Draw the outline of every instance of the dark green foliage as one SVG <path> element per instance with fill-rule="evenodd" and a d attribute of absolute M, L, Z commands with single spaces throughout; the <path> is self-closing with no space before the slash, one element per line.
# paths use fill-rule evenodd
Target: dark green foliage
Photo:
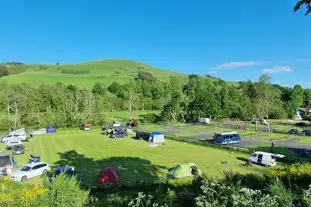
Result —
<path fill-rule="evenodd" d="M 0 65 L 0 77 L 9 75 L 9 72 L 6 66 L 4 65 Z"/>
<path fill-rule="evenodd" d="M 97 82 L 97 84 L 96 82 L 92 89 L 92 93 L 95 94 L 100 95 L 104 95 L 106 91 L 106 90 L 102 85 L 102 84 Z"/>
<path fill-rule="evenodd" d="M 265 186 L 265 178 L 262 174 L 258 173 L 249 173 L 251 174 L 247 174 L 244 176 L 243 177 L 242 183 L 249 188 L 253 189 L 254 190 L 259 190 L 264 188 Z"/>
<path fill-rule="evenodd" d="M 294 8 L 294 12 L 295 12 L 301 9 L 302 6 L 305 6 L 307 10 L 305 14 L 306 15 L 308 15 L 311 11 L 311 0 L 299 0 L 295 6 Z"/>
<path fill-rule="evenodd" d="M 137 79 L 140 80 L 150 81 L 154 79 L 153 75 L 151 73 L 143 71 L 139 71 L 138 74 Z"/>
<path fill-rule="evenodd" d="M 122 87 L 119 83 L 113 82 L 109 87 L 108 85 L 108 89 L 111 93 L 115 94 L 118 94 L 120 91 Z"/>

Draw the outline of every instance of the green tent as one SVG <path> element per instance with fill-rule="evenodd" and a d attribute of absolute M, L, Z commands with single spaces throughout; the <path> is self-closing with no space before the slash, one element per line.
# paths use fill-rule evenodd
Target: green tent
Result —
<path fill-rule="evenodd" d="M 175 167 L 174 169 L 169 172 L 169 175 L 175 178 L 191 177 L 194 176 L 198 175 L 200 176 L 202 175 L 202 171 L 199 169 L 195 163 L 183 163 L 185 164 L 180 164 Z"/>

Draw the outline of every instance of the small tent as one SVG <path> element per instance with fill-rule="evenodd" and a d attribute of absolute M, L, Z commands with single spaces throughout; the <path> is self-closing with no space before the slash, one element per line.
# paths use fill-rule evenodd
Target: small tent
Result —
<path fill-rule="evenodd" d="M 160 132 L 151 132 L 149 135 L 149 142 L 153 142 L 151 143 L 157 144 L 164 143 L 165 141 L 164 134 Z"/>
<path fill-rule="evenodd" d="M 49 125 L 46 130 L 47 134 L 54 133 L 56 133 L 56 127 L 52 125 Z"/>
<path fill-rule="evenodd" d="M 198 176 L 202 175 L 202 171 L 199 169 L 195 163 L 183 163 L 185 164 L 180 164 L 175 167 L 174 169 L 169 172 L 169 175 L 173 177 L 174 178 L 180 178 L 187 177 Z"/>
<path fill-rule="evenodd" d="M 115 183 L 119 181 L 120 180 L 120 176 L 118 172 L 115 168 L 109 167 L 105 167 L 101 172 L 99 176 L 98 182 L 99 184 L 108 183 Z"/>

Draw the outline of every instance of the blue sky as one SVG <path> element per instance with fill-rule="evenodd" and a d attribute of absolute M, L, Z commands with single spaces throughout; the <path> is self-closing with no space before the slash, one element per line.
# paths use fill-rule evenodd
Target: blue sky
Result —
<path fill-rule="evenodd" d="M 270 73 L 273 82 L 278 84 L 291 86 L 298 83 L 306 87 L 311 87 L 311 29 L 310 25 L 311 16 L 304 16 L 303 11 L 293 14 L 293 7 L 296 0 L 262 0 L 258 1 L 240 0 L 217 1 L 211 0 L 119 0 L 55 0 L 51 1 L 33 0 L 29 1 L 19 0 L 1 1 L 0 20 L 1 24 L 0 41 L 0 61 L 21 61 L 27 63 L 75 63 L 101 59 L 116 58 L 137 60 L 154 66 L 189 74 L 193 73 L 203 75 L 209 74 L 228 80 L 243 80 L 247 79 L 256 80 L 264 72 Z"/>

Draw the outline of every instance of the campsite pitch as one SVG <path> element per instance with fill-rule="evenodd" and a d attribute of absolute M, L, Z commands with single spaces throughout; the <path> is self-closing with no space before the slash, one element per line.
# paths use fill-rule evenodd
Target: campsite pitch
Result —
<path fill-rule="evenodd" d="M 179 142 L 167 139 L 167 144 L 156 147 L 148 147 L 148 142 L 141 140 L 136 140 L 129 137 L 124 139 L 112 139 L 102 135 L 100 130 L 94 129 L 90 131 L 72 130 L 60 130 L 55 134 L 35 135 L 34 140 L 25 143 L 25 154 L 16 156 L 18 162 L 21 167 L 28 162 L 29 154 L 41 156 L 42 161 L 47 162 L 54 168 L 67 165 L 74 166 L 81 177 L 84 184 L 91 185 L 96 184 L 100 171 L 105 167 L 109 166 L 115 168 L 119 171 L 121 182 L 131 183 L 135 182 L 161 180 L 165 180 L 169 170 L 177 165 L 186 162 L 191 162 L 196 163 L 201 170 L 207 175 L 217 177 L 222 176 L 221 172 L 224 170 L 232 170 L 243 173 L 254 172 L 261 172 L 267 170 L 267 168 L 255 165 L 250 168 L 243 166 L 245 162 L 242 158 L 247 158 L 247 155 L 240 153 L 227 151 L 220 149 L 203 146 L 194 145 L 187 143 Z M 40 179 L 26 181 L 32 183 L 40 183 Z"/>

